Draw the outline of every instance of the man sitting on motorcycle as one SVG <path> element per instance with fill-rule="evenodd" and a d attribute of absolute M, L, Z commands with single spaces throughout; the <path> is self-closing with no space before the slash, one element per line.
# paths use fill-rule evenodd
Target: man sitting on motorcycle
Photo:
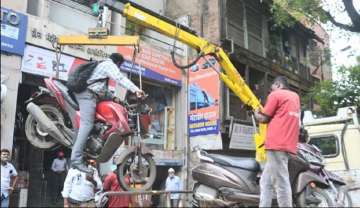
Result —
<path fill-rule="evenodd" d="M 132 82 L 120 72 L 119 67 L 123 63 L 124 59 L 122 55 L 118 53 L 112 53 L 109 58 L 99 63 L 94 70 L 87 82 L 88 83 L 93 83 L 89 85 L 85 91 L 78 93 L 74 93 L 80 109 L 80 126 L 76 140 L 71 152 L 71 166 L 79 170 L 88 173 L 93 172 L 83 163 L 83 151 L 89 135 L 93 127 L 94 121 L 95 120 L 96 104 L 101 100 L 109 100 L 111 99 L 115 102 L 120 102 L 119 98 L 114 97 L 108 89 L 107 78 L 113 79 L 118 84 L 136 94 L 138 98 L 144 97 L 144 92 L 141 90 Z M 95 81 L 97 80 L 104 80 L 102 81 Z"/>

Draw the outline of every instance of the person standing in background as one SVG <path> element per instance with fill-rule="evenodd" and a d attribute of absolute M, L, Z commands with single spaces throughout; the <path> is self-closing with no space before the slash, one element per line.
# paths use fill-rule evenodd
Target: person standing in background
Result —
<path fill-rule="evenodd" d="M 114 163 L 112 166 L 112 171 L 106 176 L 104 180 L 103 187 L 104 191 L 123 191 L 120 186 L 117 178 L 116 171 L 117 167 Z M 109 208 L 124 207 L 129 207 L 130 201 L 130 195 L 122 195 L 120 196 L 111 196 L 109 197 L 108 206 Z M 125 179 L 127 183 L 130 183 L 130 179 L 128 175 L 127 175 Z"/>
<path fill-rule="evenodd" d="M 67 166 L 67 161 L 64 157 L 64 152 L 60 151 L 57 154 L 57 158 L 54 159 L 52 164 L 51 169 L 53 172 L 54 178 L 53 183 L 53 189 L 51 194 L 52 196 L 52 203 L 57 203 L 61 196 L 61 192 L 63 188 L 64 181 L 66 176 Z"/>
<path fill-rule="evenodd" d="M 13 165 L 9 163 L 10 157 L 10 151 L 7 149 L 1 149 L 1 207 L 3 208 L 9 207 L 9 198 L 16 186 L 17 180 L 17 172 Z"/>
<path fill-rule="evenodd" d="M 173 168 L 169 168 L 168 173 L 169 174 L 166 180 L 166 185 L 165 190 L 168 191 L 179 191 L 182 189 L 182 185 L 181 181 L 179 177 L 175 175 L 175 172 Z M 180 198 L 180 194 L 178 193 L 174 193 L 170 194 L 171 207 L 177 207 L 179 206 Z"/>
<path fill-rule="evenodd" d="M 62 193 L 64 200 L 64 207 L 95 207 L 95 203 L 94 198 L 96 192 L 102 189 L 102 183 L 100 179 L 97 174 L 93 173 L 89 174 L 74 168 L 70 168 L 67 175 L 64 183 L 64 187 Z"/>

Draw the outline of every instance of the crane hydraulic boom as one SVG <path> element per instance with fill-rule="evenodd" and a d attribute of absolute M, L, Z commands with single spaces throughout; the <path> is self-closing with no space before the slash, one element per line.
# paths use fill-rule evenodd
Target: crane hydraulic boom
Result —
<path fill-rule="evenodd" d="M 225 52 L 222 48 L 198 36 L 191 30 L 169 19 L 133 3 L 123 0 L 103 0 L 104 5 L 108 7 L 109 9 L 120 13 L 130 21 L 134 22 L 141 26 L 154 30 L 160 33 L 184 43 L 197 50 L 203 55 L 211 55 L 215 57 L 222 69 L 219 73 L 220 79 L 224 82 L 227 87 L 231 89 L 236 96 L 245 104 L 251 107 L 253 110 L 262 109 L 262 106 L 258 98 L 257 98 L 236 69 Z M 114 38 L 114 42 L 106 38 L 85 38 L 82 36 L 77 40 L 77 36 L 60 36 L 58 39 L 58 44 L 62 45 L 71 44 L 110 45 L 126 45 L 126 41 L 120 41 Z M 256 147 L 256 160 L 260 162 L 265 160 L 265 152 L 264 143 L 267 125 L 260 123 L 259 126 L 259 131 L 254 134 L 254 139 Z M 134 43 L 139 40 L 126 37 L 129 41 L 128 45 Z"/>

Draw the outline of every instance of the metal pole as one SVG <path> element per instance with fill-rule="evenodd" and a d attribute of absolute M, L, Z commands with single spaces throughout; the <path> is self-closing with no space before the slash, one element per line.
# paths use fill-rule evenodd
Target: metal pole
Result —
<path fill-rule="evenodd" d="M 182 191 L 162 191 L 153 190 L 149 191 L 114 191 L 104 192 L 104 194 L 100 197 L 99 201 L 102 201 L 102 198 L 106 196 L 114 196 L 131 195 L 136 195 L 149 194 L 153 195 L 168 194 L 174 193 L 187 194 L 191 193 L 193 192 L 188 190 Z"/>
<path fill-rule="evenodd" d="M 104 192 L 104 196 L 110 196 L 127 195 L 137 195 L 148 194 L 152 195 L 169 194 L 173 194 L 177 193 L 184 194 L 192 193 L 193 192 L 189 190 L 175 191 L 163 191 L 155 190 L 151 190 L 149 191 L 114 191 Z"/>
<path fill-rule="evenodd" d="M 186 189 L 189 189 L 190 178 L 191 172 L 190 174 L 191 152 L 190 136 L 189 125 L 189 120 L 190 104 L 189 100 L 190 92 L 190 88 L 189 81 L 190 83 L 189 67 L 188 70 L 186 74 L 186 116 L 186 126 L 187 130 L 186 141 L 186 151 L 185 149 L 186 154 L 186 158 L 185 162 L 186 166 Z M 188 195 L 187 197 L 186 195 L 186 201 L 188 204 L 189 199 Z"/>

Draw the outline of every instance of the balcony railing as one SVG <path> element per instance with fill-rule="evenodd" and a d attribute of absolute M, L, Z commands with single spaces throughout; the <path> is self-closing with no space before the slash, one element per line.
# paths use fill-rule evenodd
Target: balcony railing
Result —
<path fill-rule="evenodd" d="M 285 56 L 285 57 L 280 54 L 276 51 L 269 51 L 269 53 L 267 53 L 267 58 L 271 60 L 273 64 L 275 64 L 279 66 L 283 69 L 285 69 L 297 75 L 303 79 L 308 80 L 310 80 L 310 67 L 308 66 L 304 63 L 300 63 L 298 59 L 294 57 L 289 57 Z"/>

